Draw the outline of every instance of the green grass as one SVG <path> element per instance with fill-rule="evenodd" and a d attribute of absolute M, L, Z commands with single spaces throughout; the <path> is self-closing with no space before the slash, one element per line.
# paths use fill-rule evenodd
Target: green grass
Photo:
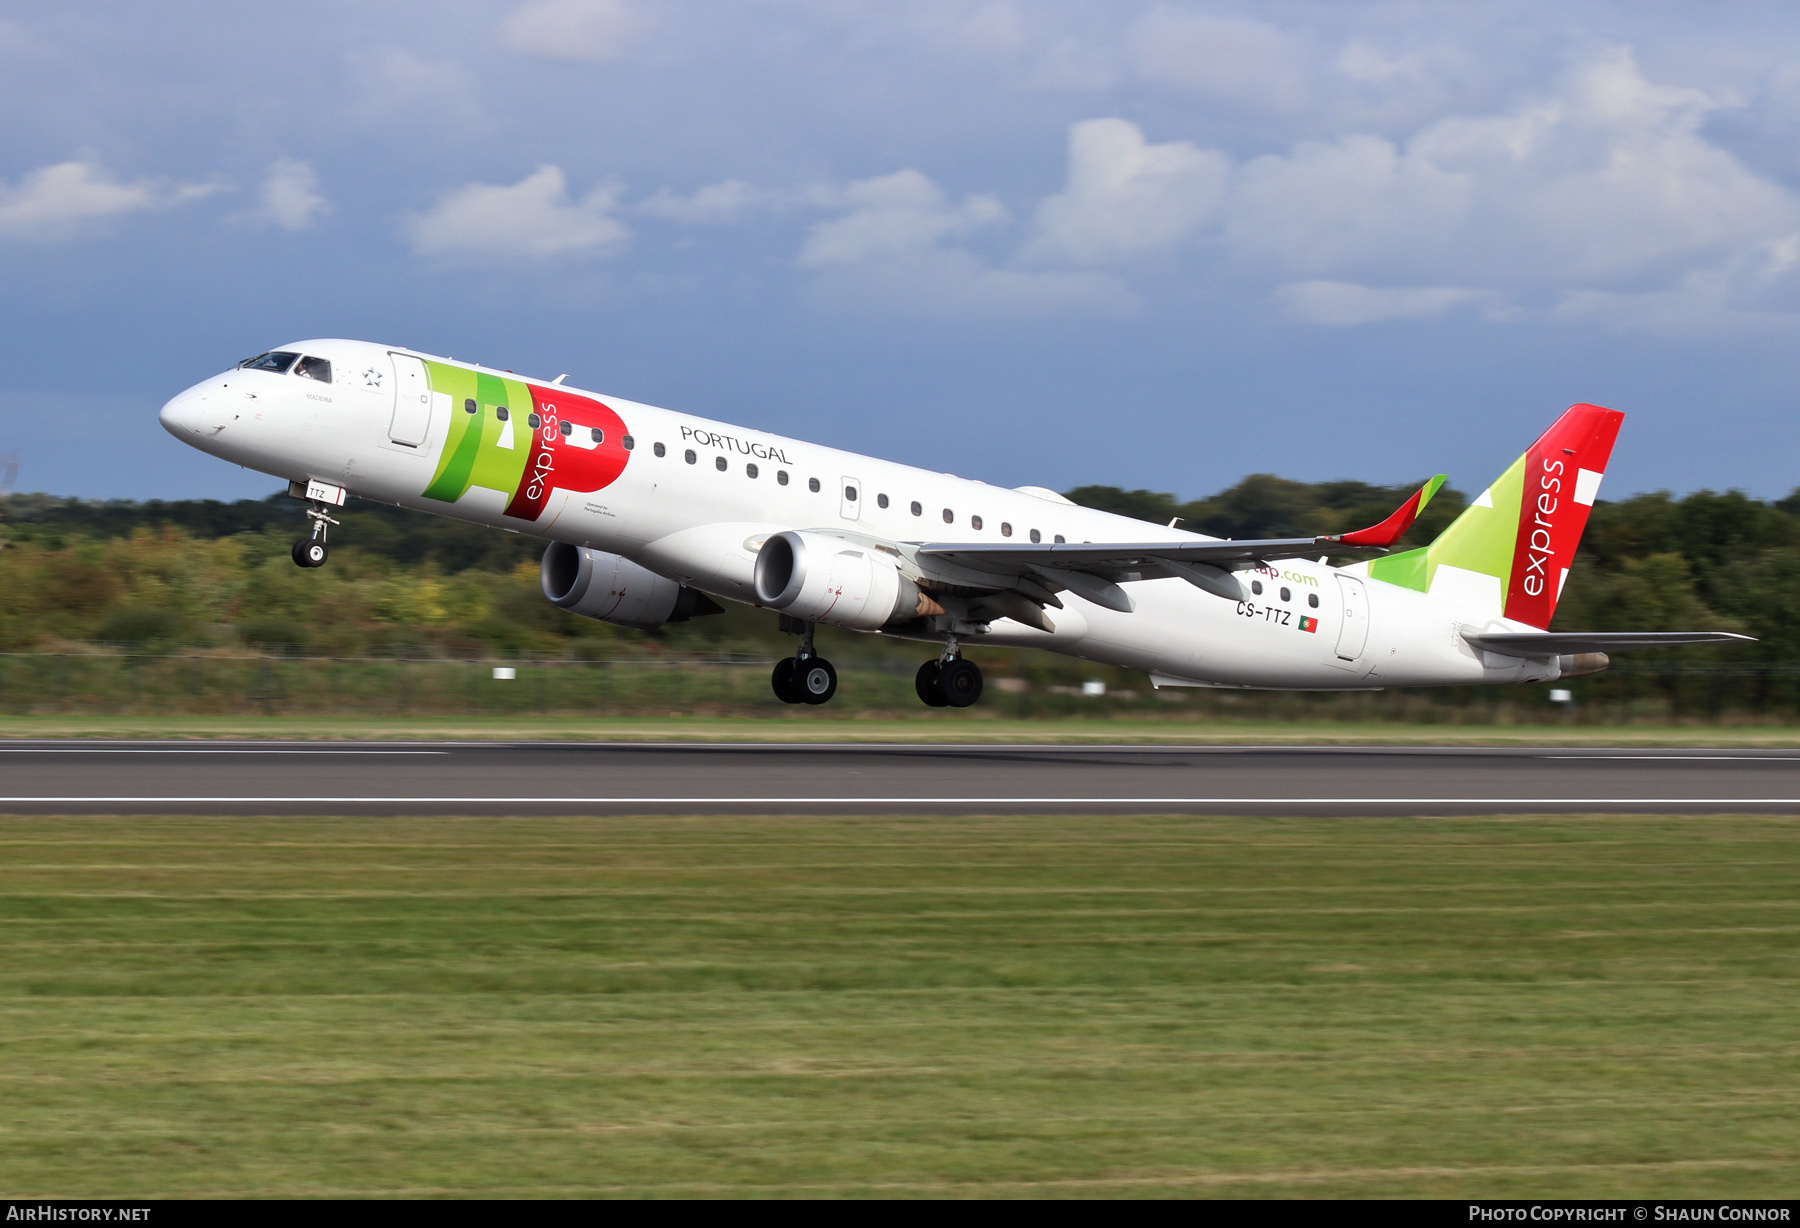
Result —
<path fill-rule="evenodd" d="M 13 1196 L 708 1194 L 1791 1196 L 1800 1174 L 1799 832 L 1782 818 L 1237 819 L 1088 817 L 518 819 L 72 818 L 7 818 L 0 834 L 0 1195 Z"/>
<path fill-rule="evenodd" d="M 1010 719 L 986 714 L 929 712 L 905 720 L 851 716 L 806 707 L 791 715 L 714 717 L 691 715 L 661 717 L 299 716 L 147 716 L 88 714 L 0 717 L 0 739 L 63 738 L 196 738 L 597 741 L 1027 743 L 1386 745 L 1510 745 L 1800 747 L 1800 727 L 1769 725 L 1638 725 L 1408 724 L 1377 722 L 1267 720 L 1209 721 L 1114 718 Z"/>

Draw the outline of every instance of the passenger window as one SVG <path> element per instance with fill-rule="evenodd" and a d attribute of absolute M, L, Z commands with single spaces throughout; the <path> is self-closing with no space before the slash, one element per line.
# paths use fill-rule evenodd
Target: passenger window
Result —
<path fill-rule="evenodd" d="M 474 399 L 470 398 L 465 400 L 464 407 L 466 413 L 472 415 L 477 413 L 478 408 L 477 403 Z"/>
<path fill-rule="evenodd" d="M 497 406 L 495 410 L 496 419 L 501 422 L 506 422 L 509 418 L 509 409 L 505 406 Z"/>
<path fill-rule="evenodd" d="M 653 451 L 654 455 L 660 458 L 666 456 L 666 446 L 661 442 L 656 442 L 653 446 Z M 626 445 L 629 449 L 630 445 L 628 441 Z"/>
<path fill-rule="evenodd" d="M 1030 540 L 1033 544 L 1037 544 L 1041 543 L 1041 535 L 1040 531 L 1036 529 L 1032 529 L 1029 533 Z"/>
<path fill-rule="evenodd" d="M 1320 604 L 1319 596 L 1316 594 L 1308 594 L 1308 605 L 1312 608 L 1318 608 Z"/>
<path fill-rule="evenodd" d="M 600 428 L 591 428 L 590 433 L 592 441 L 596 444 L 600 444 L 604 442 L 604 431 Z"/>
<path fill-rule="evenodd" d="M 813 493 L 818 493 L 821 488 L 820 481 L 816 478 L 810 478 L 808 481 L 808 489 Z"/>
<path fill-rule="evenodd" d="M 777 484 L 783 486 L 789 484 L 789 476 L 786 470 L 778 470 L 777 475 Z"/>
<path fill-rule="evenodd" d="M 1291 592 L 1289 588 L 1282 586 L 1279 591 L 1280 600 L 1285 603 L 1291 601 Z"/>
<path fill-rule="evenodd" d="M 684 459 L 687 464 L 692 465 L 697 462 L 697 456 L 694 450 L 688 448 L 684 453 Z"/>
<path fill-rule="evenodd" d="M 922 505 L 917 500 L 910 503 L 910 511 L 912 515 L 916 517 L 922 515 Z"/>
<path fill-rule="evenodd" d="M 1261 595 L 1263 591 L 1263 586 L 1261 580 L 1253 580 L 1251 583 L 1251 590 L 1254 595 Z"/>
<path fill-rule="evenodd" d="M 853 486 L 846 486 L 844 489 L 844 497 L 847 502 L 853 502 L 857 500 L 858 496 L 857 488 Z"/>
<path fill-rule="evenodd" d="M 294 374 L 328 384 L 332 382 L 331 363 L 327 360 L 307 355 L 301 359 L 294 369 Z"/>
<path fill-rule="evenodd" d="M 973 515 L 970 522 L 972 530 L 980 531 L 983 527 L 983 518 L 978 515 Z"/>
<path fill-rule="evenodd" d="M 560 432 L 564 438 L 572 437 L 574 428 L 572 423 L 565 420 L 560 423 Z"/>
<path fill-rule="evenodd" d="M 276 373 L 285 373 L 299 356 L 296 352 L 275 351 L 266 353 L 243 361 L 239 366 L 244 369 L 269 371 Z"/>
<path fill-rule="evenodd" d="M 627 434 L 621 437 L 621 444 L 624 449 L 628 451 L 634 450 L 635 446 L 635 441 L 633 437 Z M 657 455 L 662 455 L 661 446 L 659 443 Z"/>
<path fill-rule="evenodd" d="M 1000 528 L 1001 536 L 1011 538 L 1013 531 L 1011 524 L 1007 522 L 1002 522 Z"/>
<path fill-rule="evenodd" d="M 945 524 L 954 524 L 954 514 L 952 509 L 945 508 L 942 512 L 942 518 Z"/>
<path fill-rule="evenodd" d="M 728 466 L 727 460 L 722 456 L 715 457 L 715 466 L 718 471 L 723 472 L 727 470 Z"/>
<path fill-rule="evenodd" d="M 759 467 L 754 463 L 748 463 L 746 466 L 746 473 L 749 478 L 756 479 L 759 475 Z"/>
<path fill-rule="evenodd" d="M 878 507 L 882 509 L 887 509 L 890 504 L 889 497 L 884 493 L 879 493 L 877 499 Z"/>
<path fill-rule="evenodd" d="M 542 424 L 540 416 L 536 412 L 528 413 L 528 425 L 532 430 L 536 430 L 540 428 Z"/>

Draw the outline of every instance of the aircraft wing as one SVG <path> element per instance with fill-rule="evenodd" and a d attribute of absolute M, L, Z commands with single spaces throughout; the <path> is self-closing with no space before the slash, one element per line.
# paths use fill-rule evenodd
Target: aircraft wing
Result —
<path fill-rule="evenodd" d="M 1163 561 L 1210 564 L 1216 566 L 1249 561 L 1301 557 L 1334 549 L 1330 539 L 1313 537 L 1283 539 L 1114 543 L 1047 544 L 929 543 L 918 548 L 917 554 L 985 571 L 1030 570 L 1038 567 L 1106 571 L 1133 571 Z"/>
<path fill-rule="evenodd" d="M 1723 632 L 1587 632 L 1565 633 L 1539 632 L 1528 633 L 1465 634 L 1464 639 L 1474 647 L 1504 655 L 1531 657 L 1591 652 L 1610 652 L 1623 650 L 1697 644 L 1757 642 L 1753 637 Z"/>
<path fill-rule="evenodd" d="M 1034 597 L 1032 579 L 1071 590 L 1110 608 L 1128 612 L 1132 603 L 1116 583 L 1168 576 L 1178 577 L 1228 600 L 1242 599 L 1241 590 L 1228 573 L 1237 565 L 1355 550 L 1384 551 L 1402 536 L 1446 479 L 1438 474 L 1379 525 L 1345 534 L 1293 538 L 1226 540 L 1187 540 L 1135 543 L 926 543 L 915 550 L 921 561 L 934 559 L 982 573 L 1026 578 L 1026 594 Z"/>

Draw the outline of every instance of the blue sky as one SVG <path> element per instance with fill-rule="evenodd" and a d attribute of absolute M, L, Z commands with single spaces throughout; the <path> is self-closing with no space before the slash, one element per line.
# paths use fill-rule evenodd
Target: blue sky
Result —
<path fill-rule="evenodd" d="M 1800 485 L 1800 15 L 1777 3 L 1151 3 L 568 0 L 145 5 L 14 0 L 0 23 L 0 343 L 16 393 L 0 421 L 0 451 L 20 459 L 19 488 L 96 498 L 263 495 L 274 484 L 181 447 L 154 422 L 164 398 L 242 357 L 301 336 L 353 336 L 429 350 L 1008 485 L 1106 482 L 1199 496 L 1253 471 L 1398 483 L 1440 471 L 1478 490 L 1569 402 L 1591 400 L 1628 414 L 1606 492 L 1734 486 L 1772 497 Z"/>

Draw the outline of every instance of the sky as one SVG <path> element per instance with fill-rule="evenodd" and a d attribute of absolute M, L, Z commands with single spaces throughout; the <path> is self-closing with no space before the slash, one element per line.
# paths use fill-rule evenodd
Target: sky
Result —
<path fill-rule="evenodd" d="M 164 399 L 242 358 L 302 337 L 349 336 L 477 361 L 610 394 L 1006 485 L 1113 484 L 1199 497 L 1253 472 L 1398 484 L 1441 472 L 1478 491 L 1569 404 L 1586 400 L 1626 412 L 1605 493 L 1728 487 L 1779 498 L 1800 483 L 1800 9 L 1752 0 L 1729 3 L 1189 3 L 537 0 L 134 4 L 10 0 L 0 18 L 0 351 L 16 389 L 0 416 L 0 455 L 18 459 L 17 488 L 92 498 L 260 498 L 278 484 L 182 447 L 155 422 Z"/>

